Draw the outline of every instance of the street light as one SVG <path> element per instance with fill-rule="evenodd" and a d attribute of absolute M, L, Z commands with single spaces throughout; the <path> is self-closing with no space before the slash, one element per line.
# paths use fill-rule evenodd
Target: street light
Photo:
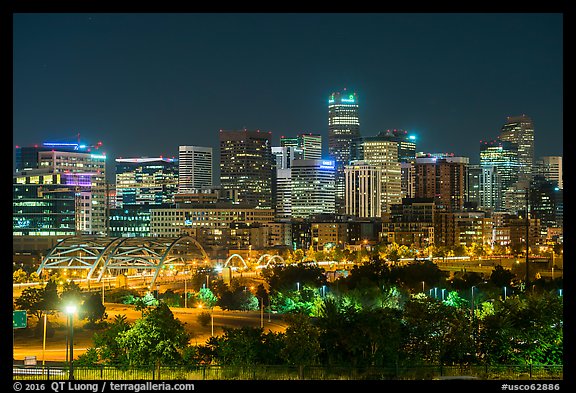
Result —
<path fill-rule="evenodd" d="M 46 339 L 46 335 L 47 325 L 46 327 L 47 321 L 47 311 L 44 311 L 44 318 L 43 337 L 43 343 L 42 362 L 42 366 L 46 365 L 45 364 L 45 357 Z"/>
<path fill-rule="evenodd" d="M 261 313 L 260 323 L 261 321 L 260 326 L 262 329 L 264 325 L 263 324 L 263 309 L 264 311 L 263 303 L 263 299 L 261 296 L 260 301 L 261 305 L 260 309 Z"/>
<path fill-rule="evenodd" d="M 299 291 L 299 282 L 297 282 L 297 291 Z"/>
<path fill-rule="evenodd" d="M 74 332 L 73 325 L 74 319 L 74 314 L 77 309 L 75 305 L 68 305 L 65 309 L 66 314 L 68 314 L 70 333 L 69 346 L 70 344 L 70 360 L 69 379 L 74 381 L 74 374 L 73 365 L 74 361 L 73 348 Z"/>
<path fill-rule="evenodd" d="M 472 314 L 472 318 L 474 315 L 474 290 L 475 286 L 472 286 L 471 289 L 471 304 Z"/>
<path fill-rule="evenodd" d="M 424 294 L 425 290 L 425 283 L 426 282 L 422 281 L 422 291 Z"/>
<path fill-rule="evenodd" d="M 185 286 L 184 291 L 184 307 L 187 308 L 187 276 L 185 273 L 184 282 Z"/>
<path fill-rule="evenodd" d="M 506 300 L 507 290 L 506 286 L 504 286 L 504 300 Z"/>

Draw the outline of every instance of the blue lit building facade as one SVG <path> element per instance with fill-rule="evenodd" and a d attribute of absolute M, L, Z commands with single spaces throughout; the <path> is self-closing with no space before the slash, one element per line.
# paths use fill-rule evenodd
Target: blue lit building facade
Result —
<path fill-rule="evenodd" d="M 38 208 L 44 209 L 42 214 L 69 217 L 69 204 L 62 201 L 73 194 L 73 214 L 74 224 L 70 226 L 68 218 L 50 223 L 51 217 L 43 217 L 40 221 L 24 219 L 20 224 L 30 222 L 31 226 L 23 230 L 21 225 L 14 228 L 14 235 L 56 235 L 60 231 L 64 233 L 70 232 L 81 235 L 103 235 L 107 234 L 106 161 L 106 155 L 100 152 L 101 143 L 90 145 L 80 143 L 44 142 L 42 146 L 16 147 L 16 170 L 14 174 L 13 204 L 15 214 L 38 214 Z M 62 228 L 57 227 L 61 224 Z"/>

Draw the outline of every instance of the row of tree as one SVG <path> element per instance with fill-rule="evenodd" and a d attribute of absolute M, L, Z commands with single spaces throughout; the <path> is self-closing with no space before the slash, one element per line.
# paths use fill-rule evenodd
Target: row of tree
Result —
<path fill-rule="evenodd" d="M 449 299 L 443 301 L 419 294 L 404 297 L 399 291 L 391 291 L 388 302 L 379 307 L 361 307 L 344 297 L 329 295 L 322 300 L 317 317 L 312 317 L 303 313 L 292 313 L 284 315 L 288 326 L 285 332 L 274 332 L 252 327 L 226 328 L 221 336 L 212 337 L 203 345 L 189 345 L 190 338 L 182 323 L 175 318 L 167 305 L 161 301 L 157 307 L 147 308 L 142 318 L 130 325 L 123 316 L 116 316 L 108 329 L 94 335 L 94 346 L 78 358 L 79 365 L 105 364 L 120 367 L 165 365 L 191 367 L 206 364 L 246 366 L 255 365 L 313 365 L 361 367 L 365 366 L 390 367 L 435 364 L 562 364 L 563 346 L 562 297 L 546 292 L 530 292 L 497 300 L 483 302 L 471 310 L 466 302 L 459 304 Z"/>

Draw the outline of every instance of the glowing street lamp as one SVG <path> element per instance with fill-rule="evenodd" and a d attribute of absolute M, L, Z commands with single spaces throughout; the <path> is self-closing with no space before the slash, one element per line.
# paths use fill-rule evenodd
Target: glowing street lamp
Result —
<path fill-rule="evenodd" d="M 73 350 L 74 340 L 74 326 L 73 328 L 74 320 L 74 315 L 76 312 L 77 308 L 74 304 L 66 306 L 65 311 L 68 316 L 69 327 L 70 331 L 70 337 L 69 341 L 70 349 L 69 347 L 70 358 L 69 379 L 74 381 L 74 372 L 73 368 L 74 360 Z"/>

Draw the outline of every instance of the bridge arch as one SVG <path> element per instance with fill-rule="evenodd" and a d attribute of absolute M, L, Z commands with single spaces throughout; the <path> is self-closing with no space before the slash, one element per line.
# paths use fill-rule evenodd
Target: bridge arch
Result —
<path fill-rule="evenodd" d="M 43 269 L 81 269 L 88 270 L 87 278 L 89 279 L 100 265 L 101 267 L 98 278 L 100 282 L 105 272 L 131 269 L 142 270 L 152 270 L 156 271 L 150 284 L 153 285 L 162 268 L 169 266 L 185 266 L 192 260 L 198 259 L 199 253 L 204 260 L 209 260 L 209 256 L 201 245 L 194 239 L 186 235 L 178 237 L 162 238 L 158 237 L 108 238 L 92 236 L 74 236 L 63 239 L 53 248 L 43 260 L 36 272 L 40 275 Z"/>
<path fill-rule="evenodd" d="M 280 261 L 280 263 L 284 263 L 285 261 L 280 255 L 276 255 L 264 254 L 258 259 L 258 263 L 256 264 L 260 265 L 261 261 L 265 258 L 267 258 L 267 262 L 266 263 L 265 268 L 268 268 L 271 262 L 275 259 L 279 259 Z"/>
<path fill-rule="evenodd" d="M 245 268 L 248 268 L 248 266 L 245 261 L 243 257 L 241 255 L 237 254 L 232 254 L 234 255 L 229 256 L 225 262 L 224 267 L 226 267 L 233 258 L 239 258 L 242 262 Z"/>

